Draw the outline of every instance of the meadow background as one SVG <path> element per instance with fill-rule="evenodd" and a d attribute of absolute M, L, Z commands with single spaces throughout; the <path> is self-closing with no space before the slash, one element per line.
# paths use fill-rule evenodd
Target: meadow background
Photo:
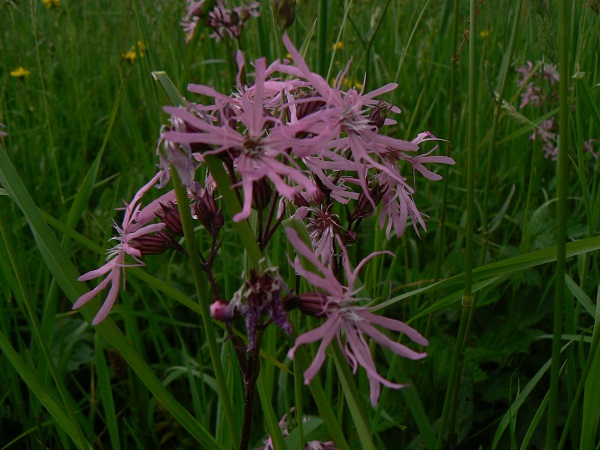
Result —
<path fill-rule="evenodd" d="M 301 1 L 288 33 L 298 47 L 310 37 L 305 56 L 312 69 L 331 79 L 353 58 L 348 78 L 370 90 L 394 81 L 400 85 L 387 99 L 403 109 L 391 134 L 409 140 L 425 129 L 444 140 L 437 153 L 451 155 L 458 164 L 440 171 L 445 181 L 419 184 L 416 203 L 428 215 L 427 232 L 418 236 L 410 226 L 402 237 L 387 240 L 373 219 L 361 224 L 361 245 L 352 249 L 355 261 L 374 250 L 389 249 L 397 256 L 369 264 L 362 277 L 371 294 L 385 300 L 392 282 L 391 296 L 405 295 L 385 312 L 409 323 L 429 339 L 428 357 L 418 363 L 400 360 L 381 350 L 376 354 L 387 378 L 409 382 L 412 387 L 397 391 L 384 390 L 378 408 L 371 408 L 364 372 L 355 377 L 364 418 L 376 448 L 520 448 L 543 448 L 547 443 L 551 367 L 560 371 L 555 407 L 551 412 L 564 448 L 598 449 L 600 405 L 599 306 L 600 190 L 598 161 L 583 143 L 600 137 L 600 4 L 595 0 L 570 2 L 564 21 L 568 35 L 568 141 L 566 167 L 565 238 L 559 234 L 557 161 L 545 157 L 542 140 L 529 138 L 543 121 L 558 115 L 558 99 L 520 109 L 523 75 L 516 70 L 531 61 L 539 73 L 559 58 L 558 1 L 544 11 L 540 1 L 480 1 L 471 45 L 466 34 L 470 6 L 468 1 Z M 215 447 L 204 435 L 205 430 L 227 449 L 231 442 L 214 379 L 188 265 L 182 255 L 149 257 L 146 268 L 132 270 L 110 320 L 93 329 L 89 324 L 99 303 L 79 312 L 71 311 L 72 302 L 85 290 L 76 277 L 100 264 L 123 198 L 128 199 L 156 172 L 156 139 L 166 117 L 161 108 L 170 102 L 150 73 L 164 70 L 184 95 L 188 82 L 206 84 L 228 94 L 234 81 L 227 45 L 203 35 L 187 44 L 179 22 L 186 11 L 185 1 L 49 1 L 5 1 L 0 4 L 0 123 L 4 123 L 0 169 L 0 448 L 71 448 L 126 449 Z M 290 345 L 271 329 L 263 339 L 263 399 L 272 405 L 270 412 L 257 401 L 251 447 L 259 449 L 271 425 L 288 412 L 297 395 L 304 399 L 304 412 L 309 418 L 301 442 L 332 437 L 306 386 L 294 382 L 293 366 L 285 356 Z M 280 55 L 270 2 L 261 0 L 261 17 L 249 20 L 240 44 L 249 61 L 265 55 L 270 63 Z M 331 362 L 321 378 L 323 392 L 351 449 L 364 445 Z M 239 288 L 242 256 L 219 259 L 218 281 L 228 297 Z M 469 130 L 472 134 L 474 216 L 471 251 L 467 252 L 466 212 Z M 466 311 L 461 305 L 466 256 L 473 259 L 476 307 Z M 221 347 L 227 382 L 234 396 L 241 395 L 241 383 L 228 342 Z M 558 333 L 553 331 L 556 280 L 564 280 L 565 286 Z M 243 247 L 230 229 L 222 253 L 240 256 Z M 557 242 L 568 243 L 565 267 L 556 267 Z M 553 336 L 563 348 L 558 362 L 551 366 Z M 546 79 L 530 78 L 547 93 L 559 89 Z M 287 448 L 298 448 L 298 432 L 288 438 Z M 280 235 L 281 259 L 285 258 L 284 236 Z M 600 152 L 600 141 L 591 141 L 592 151 Z"/>

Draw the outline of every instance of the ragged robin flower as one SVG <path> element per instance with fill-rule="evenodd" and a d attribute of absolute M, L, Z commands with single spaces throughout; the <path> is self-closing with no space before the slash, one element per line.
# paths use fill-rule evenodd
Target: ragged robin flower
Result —
<path fill-rule="evenodd" d="M 90 291 L 79 298 L 73 305 L 73 309 L 78 309 L 100 293 L 110 285 L 110 290 L 102 306 L 91 323 L 95 326 L 107 317 L 115 302 L 121 287 L 121 278 L 125 286 L 124 271 L 125 267 L 144 266 L 145 264 L 140 258 L 145 254 L 153 254 L 162 253 L 168 246 L 166 242 L 156 235 L 165 227 L 165 223 L 148 224 L 155 219 L 155 214 L 161 204 L 175 201 L 174 190 L 160 197 L 143 208 L 139 203 L 144 195 L 159 179 L 162 173 L 158 172 L 152 179 L 138 191 L 131 202 L 126 205 L 124 218 L 120 227 L 115 225 L 119 235 L 113 239 L 118 241 L 118 244 L 108 251 L 108 262 L 98 269 L 89 272 L 79 277 L 79 281 L 88 281 L 106 275 L 103 281 Z M 127 255 L 133 259 L 134 263 L 126 262 Z"/>
<path fill-rule="evenodd" d="M 252 206 L 255 183 L 266 177 L 270 180 L 278 193 L 289 200 L 293 200 L 297 192 L 304 191 L 309 196 L 315 195 L 317 188 L 289 156 L 287 151 L 292 140 L 283 129 L 287 128 L 280 120 L 265 112 L 266 91 L 270 88 L 265 81 L 266 61 L 262 58 L 255 62 L 256 79 L 252 90 L 244 89 L 237 98 L 226 96 L 207 86 L 195 85 L 189 86 L 190 91 L 215 98 L 215 108 L 222 116 L 228 105 L 235 112 L 238 125 L 235 129 L 228 125 L 222 126 L 215 117 L 216 123 L 209 123 L 191 112 L 179 107 L 165 107 L 164 110 L 175 118 L 183 121 L 189 130 L 198 130 L 185 132 L 170 131 L 163 134 L 164 139 L 181 145 L 202 144 L 212 146 L 215 150 L 207 150 L 204 154 L 217 154 L 228 153 L 233 159 L 233 164 L 240 179 L 238 185 L 242 187 L 244 199 L 242 211 L 233 216 L 234 221 L 244 220 L 250 216 Z M 306 146 L 310 145 L 310 139 L 300 143 Z"/>
<path fill-rule="evenodd" d="M 344 255 L 342 259 L 348 286 L 342 284 L 335 276 L 331 268 L 324 265 L 314 253 L 302 240 L 293 228 L 286 228 L 286 235 L 298 254 L 305 258 L 317 270 L 314 272 L 304 267 L 298 258 L 291 263 L 297 274 L 305 278 L 308 283 L 321 291 L 310 297 L 312 311 L 318 309 L 314 303 L 320 301 L 320 313 L 312 314 L 327 317 L 322 325 L 299 336 L 287 355 L 292 359 L 296 350 L 300 345 L 321 341 L 314 360 L 304 373 L 305 383 L 308 384 L 320 369 L 325 359 L 326 350 L 335 338 L 346 359 L 355 373 L 359 366 L 363 367 L 367 374 L 371 390 L 370 399 L 373 406 L 377 405 L 382 385 L 395 389 L 401 388 L 405 385 L 391 382 L 382 377 L 377 371 L 366 336 L 402 357 L 415 360 L 424 358 L 427 354 L 417 352 L 391 339 L 376 326 L 402 333 L 414 342 L 423 346 L 428 345 L 428 341 L 415 330 L 402 322 L 372 313 L 368 307 L 361 306 L 359 295 L 360 289 L 355 288 L 355 282 L 359 271 L 372 257 L 389 252 L 376 252 L 363 259 L 355 269 L 351 268 L 347 254 L 339 238 L 338 242 Z M 303 300 L 301 295 L 297 301 Z"/>

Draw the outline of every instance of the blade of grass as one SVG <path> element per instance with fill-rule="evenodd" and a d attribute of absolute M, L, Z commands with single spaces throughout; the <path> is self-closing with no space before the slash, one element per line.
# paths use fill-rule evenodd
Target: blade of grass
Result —
<path fill-rule="evenodd" d="M 528 398 L 541 379 L 551 366 L 551 360 L 548 360 L 538 371 L 527 384 L 515 399 L 508 410 L 501 419 L 494 435 L 491 447 L 491 450 L 495 450 L 496 449 L 503 434 L 509 424 L 512 415 L 517 413 L 520 408 Z M 573 342 L 571 342 L 562 347 L 561 351 L 564 351 Z"/>
<path fill-rule="evenodd" d="M 27 283 L 23 275 L 16 252 L 12 244 L 15 241 L 9 228 L 5 222 L 5 218 L 0 216 L 0 234 L 4 240 L 4 244 L 15 275 L 18 287 L 13 293 L 18 297 L 25 308 L 29 327 L 36 343 L 41 351 L 42 357 L 39 363 L 40 373 L 40 383 L 45 385 L 45 374 L 48 370 L 58 390 L 62 403 L 61 407 L 65 410 L 76 432 L 76 439 L 73 441 L 81 448 L 89 447 L 83 431 L 74 412 L 74 402 L 60 376 L 55 363 L 51 356 L 47 341 L 43 337 L 41 326 L 35 312 L 35 308 L 31 301 L 31 297 L 27 291 Z"/>
<path fill-rule="evenodd" d="M 356 429 L 358 435 L 363 449 L 376 449 L 372 437 L 373 431 L 371 431 L 364 416 L 359 394 L 349 367 L 338 345 L 333 345 L 332 348 L 334 361 L 348 407 L 352 416 Z"/>
<path fill-rule="evenodd" d="M 106 420 L 106 424 L 108 431 L 112 449 L 116 450 L 120 450 L 121 446 L 120 442 L 118 425 L 111 383 L 105 356 L 103 344 L 100 336 L 97 332 L 94 336 L 95 342 L 95 364 L 99 389 Z"/>
<path fill-rule="evenodd" d="M 46 386 L 42 384 L 31 367 L 26 364 L 23 359 L 11 345 L 6 336 L 0 330 L 0 349 L 23 380 L 31 391 L 40 401 L 48 411 L 54 418 L 56 422 L 69 436 L 75 442 L 79 442 L 78 447 L 90 449 L 93 447 L 84 440 L 81 440 L 81 431 L 79 428 L 64 411 L 64 406 L 56 400 Z"/>
<path fill-rule="evenodd" d="M 74 303 L 80 296 L 87 292 L 85 285 L 75 281 L 80 275 L 69 259 L 39 213 L 38 209 L 15 170 L 4 148 L 0 145 L 0 182 L 22 211 L 30 226 L 39 250 L 47 265 L 57 282 L 70 301 Z M 185 429 L 205 448 L 212 449 L 220 449 L 221 447 L 204 427 L 195 420 L 191 415 L 165 388 L 137 351 L 129 342 L 112 320 L 109 318 L 96 327 L 96 331 L 113 347 L 118 350 L 147 388 Z M 91 322 L 99 307 L 98 300 L 92 300 L 80 310 L 87 320 Z"/>
<path fill-rule="evenodd" d="M 506 275 L 541 265 L 550 263 L 556 261 L 556 246 L 529 253 L 479 267 L 473 270 L 473 280 L 479 280 L 497 276 Z M 432 284 L 423 288 L 418 289 L 399 295 L 379 304 L 372 306 L 373 310 L 377 310 L 382 309 L 414 295 L 433 292 L 446 288 L 459 285 L 464 283 L 464 272 L 449 278 Z M 566 245 L 567 257 L 570 257 L 600 250 L 600 236 L 596 236 L 569 243 Z M 448 306 L 447 303 L 441 306 L 437 303 L 410 319 L 413 321 L 422 316 Z"/>
<path fill-rule="evenodd" d="M 569 73 L 569 2 L 565 0 L 560 0 L 558 5 L 559 15 L 559 31 L 558 35 L 559 47 L 559 61 L 558 68 L 560 77 L 559 86 L 559 141 L 557 167 L 557 201 L 556 218 L 558 226 L 556 239 L 557 243 L 557 256 L 555 274 L 555 287 L 552 354 L 552 364 L 550 378 L 550 393 L 548 409 L 545 448 L 549 450 L 556 448 L 556 428 L 558 423 L 560 354 L 561 338 L 564 324 L 563 317 L 565 297 L 567 218 L 569 213 L 567 207 L 568 160 L 569 138 L 570 129 L 569 122 L 569 106 L 568 102 L 570 78 Z"/>
<path fill-rule="evenodd" d="M 202 263 L 198 249 L 198 245 L 190 211 L 188 195 L 185 188 L 182 184 L 175 167 L 171 165 L 171 175 L 177 198 L 177 201 L 189 257 L 191 269 L 201 310 L 201 317 L 207 340 L 210 355 L 219 391 L 219 399 L 222 405 L 232 438 L 234 447 L 238 448 L 240 444 L 239 425 L 233 413 L 232 399 L 226 382 L 215 333 L 207 296 L 203 294 L 202 275 L 203 277 Z"/>
<path fill-rule="evenodd" d="M 573 401 L 571 405 L 559 443 L 557 448 L 562 449 L 565 444 L 570 426 L 575 413 L 579 407 L 579 400 L 584 390 L 586 394 L 583 401 L 583 409 L 581 429 L 580 448 L 593 448 L 600 417 L 600 403 L 597 401 L 600 396 L 600 352 L 597 351 L 600 340 L 600 287 L 597 292 L 594 332 L 587 360 L 581 375 Z"/>
<path fill-rule="evenodd" d="M 351 450 L 347 442 L 337 417 L 333 411 L 332 406 L 329 402 L 318 377 L 314 377 L 311 381 L 309 385 L 313 398 L 317 406 L 319 413 L 325 424 L 332 440 L 335 442 L 336 446 L 339 450 Z M 296 349 L 294 359 L 299 361 L 300 367 L 305 368 L 309 367 L 308 355 L 302 346 Z"/>

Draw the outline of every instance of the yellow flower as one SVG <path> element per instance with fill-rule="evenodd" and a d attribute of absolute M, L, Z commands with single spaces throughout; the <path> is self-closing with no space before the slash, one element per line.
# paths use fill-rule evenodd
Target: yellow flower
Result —
<path fill-rule="evenodd" d="M 144 52 L 146 48 L 146 47 L 142 41 L 138 41 L 137 44 L 137 50 L 139 57 L 144 57 Z"/>
<path fill-rule="evenodd" d="M 333 50 L 339 50 L 343 48 L 343 42 L 341 41 L 337 41 L 333 46 Z"/>
<path fill-rule="evenodd" d="M 347 89 L 352 88 L 354 88 L 358 90 L 361 90 L 363 86 L 360 82 L 355 80 L 351 80 L 345 77 L 342 83 L 343 87 Z"/>
<path fill-rule="evenodd" d="M 19 78 L 23 78 L 29 76 L 31 72 L 23 67 L 20 66 L 14 70 L 11 71 L 10 74 L 12 77 Z"/>
<path fill-rule="evenodd" d="M 482 38 L 485 38 L 489 36 L 490 35 L 490 31 L 488 30 L 483 30 L 479 32 L 479 36 Z"/>
<path fill-rule="evenodd" d="M 137 57 L 137 55 L 135 51 L 133 50 L 131 50 L 125 53 L 122 53 L 122 58 L 132 63 L 133 63 L 136 61 Z"/>
<path fill-rule="evenodd" d="M 60 0 L 42 0 L 42 2 L 47 9 L 49 9 L 60 6 Z"/>

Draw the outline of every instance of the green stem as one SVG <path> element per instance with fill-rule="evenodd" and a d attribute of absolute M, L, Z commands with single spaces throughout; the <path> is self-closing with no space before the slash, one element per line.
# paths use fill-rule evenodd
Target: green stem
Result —
<path fill-rule="evenodd" d="M 476 307 L 472 292 L 473 247 L 474 241 L 474 200 L 475 146 L 476 92 L 477 73 L 476 68 L 476 50 L 475 45 L 477 13 L 476 8 L 476 0 L 470 0 L 469 60 L 468 124 L 468 158 L 466 223 L 465 268 L 465 279 L 463 299 L 463 307 L 453 359 L 453 365 L 448 382 L 436 445 L 436 449 L 442 449 L 444 442 L 444 438 L 454 404 L 454 392 L 462 364 L 463 352 L 463 347 L 466 340 L 469 318 L 472 308 Z M 449 429 L 449 436 L 452 441 L 453 430 Z"/>
<path fill-rule="evenodd" d="M 566 241 L 567 198 L 568 155 L 567 153 L 569 146 L 569 109 L 568 100 L 569 92 L 568 47 L 569 43 L 568 0 L 559 0 L 559 74 L 560 78 L 559 87 L 559 144 L 557 166 L 557 260 L 556 264 L 554 312 L 550 388 L 545 448 L 549 450 L 556 448 L 556 430 L 558 411 L 560 356 L 561 337 L 563 325 L 563 314 L 565 291 Z"/>
<path fill-rule="evenodd" d="M 587 360 L 581 375 L 579 378 L 579 382 L 565 423 L 557 449 L 560 450 L 564 447 L 574 415 L 578 410 L 578 403 L 586 383 L 589 372 L 594 361 L 594 358 L 600 342 L 600 331 L 597 326 L 593 336 L 589 354 L 587 356 Z"/>
<path fill-rule="evenodd" d="M 205 155 L 204 161 L 217 185 L 231 217 L 241 211 L 241 207 L 238 199 L 232 187 L 231 181 L 224 169 L 220 160 L 215 155 Z M 263 256 L 261 251 L 250 226 L 247 220 L 237 222 L 231 222 L 234 229 L 239 235 L 246 250 L 249 259 L 254 269 L 259 270 L 259 263 Z"/>
<path fill-rule="evenodd" d="M 509 43 L 509 48 L 504 61 L 501 74 L 500 88 L 496 102 L 489 144 L 485 181 L 483 209 L 483 223 L 482 223 L 484 239 L 480 255 L 480 265 L 484 264 L 488 240 L 486 235 L 487 233 L 490 185 L 490 181 L 492 177 L 493 159 L 496 143 L 498 126 L 501 109 L 508 78 L 508 72 L 511 66 L 512 58 L 520 16 L 522 0 L 517 0 L 511 36 Z"/>
<path fill-rule="evenodd" d="M 327 54 L 328 14 L 328 0 L 319 0 L 318 5 L 319 14 L 318 15 L 318 24 L 317 39 L 318 43 L 317 48 L 317 73 L 323 76 L 325 75 L 325 71 Z"/>
<path fill-rule="evenodd" d="M 66 413 L 67 420 L 58 422 L 66 431 L 72 428 L 73 432 L 69 432 L 69 436 L 73 439 L 78 448 L 90 448 L 83 431 L 73 409 L 73 400 L 64 384 L 62 379 L 51 356 L 49 348 L 44 340 L 39 321 L 31 301 L 31 297 L 27 292 L 27 281 L 24 276 L 18 265 L 19 258 L 12 244 L 14 240 L 10 235 L 10 231 L 2 217 L 0 217 L 0 236 L 3 237 L 8 257 L 13 267 L 15 276 L 20 290 L 14 290 L 16 296 L 20 296 L 29 317 L 29 322 L 38 345 L 43 356 L 43 359 L 53 378 L 63 403 L 61 406 Z M 39 363 L 38 371 L 43 365 Z"/>
<path fill-rule="evenodd" d="M 171 175 L 175 191 L 189 257 L 193 278 L 202 312 L 202 319 L 216 380 L 220 398 L 228 425 L 232 440 L 235 448 L 239 448 L 240 440 L 239 430 L 233 411 L 230 392 L 226 383 L 212 320 L 208 300 L 203 292 L 202 283 L 202 263 L 198 250 L 198 246 L 189 206 L 189 201 L 186 189 L 182 184 L 175 167 L 171 166 Z"/>
<path fill-rule="evenodd" d="M 455 108 L 456 73 L 457 63 L 457 55 L 454 53 L 457 51 L 458 33 L 459 0 L 454 0 L 452 52 L 450 86 L 449 109 L 448 129 L 447 138 L 449 142 L 446 146 L 446 156 L 450 156 L 454 132 Z M 440 226 L 436 237 L 437 245 L 437 249 L 434 281 L 439 281 L 441 266 L 445 245 L 445 224 L 449 183 L 447 182 L 449 171 L 449 165 L 445 164 L 443 171 L 443 177 L 446 181 L 443 185 L 442 204 L 442 208 L 440 216 Z"/>
<path fill-rule="evenodd" d="M 376 448 L 373 442 L 371 435 L 376 433 L 370 429 L 364 416 L 359 398 L 358 391 L 354 382 L 350 368 L 345 359 L 339 346 L 334 344 L 331 347 L 333 351 L 333 357 L 337 371 L 348 406 L 354 421 L 359 438 L 363 449 L 368 450 L 373 450 Z"/>

